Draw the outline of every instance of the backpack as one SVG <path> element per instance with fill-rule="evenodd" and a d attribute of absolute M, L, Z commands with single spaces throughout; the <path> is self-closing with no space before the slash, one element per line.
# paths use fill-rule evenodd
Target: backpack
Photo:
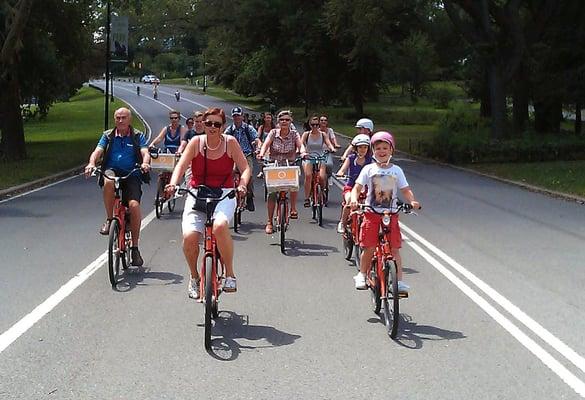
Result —
<path fill-rule="evenodd" d="M 140 150 L 140 146 L 137 135 L 132 127 L 130 125 L 131 136 L 133 144 L 133 148 L 135 155 L 135 159 L 139 162 L 143 159 Z M 104 132 L 107 136 L 107 141 L 106 146 L 102 160 L 102 164 L 107 160 L 111 152 L 111 148 L 110 144 L 114 137 L 115 133 L 115 129 L 111 129 Z M 151 179 L 150 177 L 150 173 L 145 173 L 141 173 L 141 178 L 144 183 L 150 184 Z M 103 176 L 100 176 L 99 181 L 99 185 L 103 187 Z"/>

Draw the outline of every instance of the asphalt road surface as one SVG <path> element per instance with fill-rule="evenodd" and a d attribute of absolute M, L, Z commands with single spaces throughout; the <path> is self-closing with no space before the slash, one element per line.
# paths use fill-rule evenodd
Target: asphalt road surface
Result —
<path fill-rule="evenodd" d="M 213 352 L 207 353 L 203 346 L 203 305 L 187 298 L 188 273 L 181 249 L 180 221 L 182 199 L 174 213 L 153 219 L 154 184 L 144 187 L 141 246 L 146 268 L 126 274 L 116 290 L 111 289 L 104 264 L 106 238 L 97 234 L 105 215 L 96 181 L 78 176 L 0 204 L 0 399 L 184 399 L 203 398 L 258 399 L 573 399 L 585 396 L 585 276 L 584 261 L 585 218 L 582 205 L 556 199 L 454 169 L 396 157 L 424 209 L 416 216 L 402 216 L 405 279 L 411 286 L 410 298 L 402 301 L 399 338 L 390 340 L 379 317 L 371 312 L 369 293 L 353 289 L 354 266 L 343 258 L 340 236 L 334 231 L 339 214 L 340 188 L 331 185 L 331 201 L 324 214 L 324 227 L 318 227 L 300 203 L 300 219 L 292 224 L 288 234 L 290 250 L 287 255 L 280 254 L 277 238 L 264 234 L 265 212 L 260 180 L 256 180 L 256 212 L 244 214 L 241 234 L 234 234 L 238 292 L 220 297 L 220 316 L 213 330 Z M 153 99 L 149 85 L 142 85 L 142 96 L 136 96 L 136 84 L 116 82 L 115 94 L 133 106 L 155 133 L 168 122 L 168 110 L 175 107 L 185 116 L 209 106 L 223 106 L 228 113 L 232 105 L 211 97 L 182 92 L 181 102 L 175 102 L 173 86 L 160 85 L 158 102 Z"/>

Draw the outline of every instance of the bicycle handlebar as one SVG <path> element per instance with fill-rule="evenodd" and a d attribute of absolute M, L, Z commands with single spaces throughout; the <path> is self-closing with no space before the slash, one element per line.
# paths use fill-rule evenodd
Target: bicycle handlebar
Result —
<path fill-rule="evenodd" d="M 390 212 L 390 214 L 397 214 L 401 212 L 401 211 L 405 213 L 406 214 L 417 214 L 413 211 L 413 207 L 411 204 L 405 203 L 401 201 L 397 201 L 397 208 L 395 212 Z M 361 210 L 367 210 L 379 215 L 383 215 L 386 213 L 384 212 L 379 212 L 377 211 L 372 207 L 368 205 L 362 204 L 358 204 L 358 208 Z M 423 207 L 419 207 L 420 210 Z"/>
<path fill-rule="evenodd" d="M 269 166 L 273 166 L 277 165 L 282 166 L 280 162 L 276 160 L 272 161 L 271 160 L 267 158 L 263 158 L 262 160 L 263 162 L 263 166 L 267 167 Z M 302 160 L 303 158 L 299 156 L 297 156 L 293 161 L 287 160 L 281 163 L 289 162 L 288 163 L 289 166 L 294 165 L 298 162 Z"/>
<path fill-rule="evenodd" d="M 127 175 L 123 176 L 116 176 L 112 177 L 108 175 L 107 175 L 99 168 L 94 168 L 92 172 L 92 176 L 95 176 L 96 173 L 100 175 L 109 180 L 114 180 L 118 179 L 120 180 L 124 180 L 131 176 L 134 172 L 139 171 L 142 169 L 138 166 L 135 167 L 135 168 L 130 171 Z"/>
<path fill-rule="evenodd" d="M 178 187 L 176 190 L 177 194 L 181 195 L 187 193 L 196 199 L 206 199 L 210 201 L 216 202 L 220 202 L 226 198 L 234 198 L 236 193 L 236 189 L 232 189 L 228 192 L 222 196 L 217 198 L 215 197 L 198 197 L 198 192 L 195 192 L 190 189 L 186 188 L 182 188 Z M 205 187 L 204 185 L 200 185 L 196 187 L 198 189 L 201 187 Z"/>

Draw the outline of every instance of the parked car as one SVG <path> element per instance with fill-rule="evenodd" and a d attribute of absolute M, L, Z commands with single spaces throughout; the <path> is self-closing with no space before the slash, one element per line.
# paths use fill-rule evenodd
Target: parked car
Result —
<path fill-rule="evenodd" d="M 152 84 L 156 83 L 156 84 L 160 83 L 160 80 L 154 75 L 146 75 L 142 77 L 141 81 L 144 83 L 148 83 Z"/>

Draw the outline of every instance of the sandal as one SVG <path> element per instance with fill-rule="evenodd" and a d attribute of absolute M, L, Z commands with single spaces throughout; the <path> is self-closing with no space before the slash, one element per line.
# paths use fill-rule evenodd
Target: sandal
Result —
<path fill-rule="evenodd" d="M 265 228 L 265 233 L 268 234 L 272 234 L 273 232 L 273 226 L 271 221 L 268 221 Z"/>
<path fill-rule="evenodd" d="M 303 204 L 305 208 L 309 208 L 310 206 L 310 199 L 308 198 L 304 200 L 304 204 Z"/>
<path fill-rule="evenodd" d="M 298 211 L 295 210 L 290 212 L 290 219 L 298 219 Z"/>

